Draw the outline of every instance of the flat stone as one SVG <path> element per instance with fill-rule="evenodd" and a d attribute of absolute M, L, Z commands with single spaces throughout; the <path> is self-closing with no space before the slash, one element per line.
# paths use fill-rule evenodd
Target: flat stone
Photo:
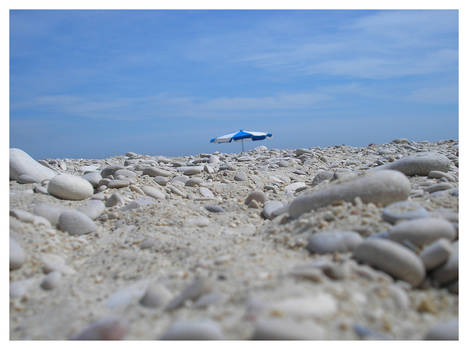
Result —
<path fill-rule="evenodd" d="M 309 252 L 314 253 L 323 254 L 337 252 L 343 252 L 352 251 L 361 243 L 363 239 L 358 233 L 354 232 L 321 232 L 310 235 L 308 239 L 308 243 L 307 248 Z"/>
<path fill-rule="evenodd" d="M 443 171 L 449 171 L 451 163 L 449 159 L 443 155 L 436 152 L 420 152 L 387 164 L 374 168 L 374 170 L 380 170 L 384 169 L 391 170 L 396 170 L 401 172 L 408 176 L 418 175 L 427 176 L 429 172 L 434 170 Z"/>
<path fill-rule="evenodd" d="M 340 200 L 350 202 L 359 196 L 364 203 L 371 203 L 385 205 L 398 201 L 406 200 L 410 192 L 411 188 L 410 184 L 406 176 L 397 171 L 389 170 L 383 170 L 381 171 L 371 172 L 364 176 L 355 178 L 340 184 L 335 184 L 311 194 L 307 195 L 303 195 L 293 200 L 289 207 L 289 213 L 290 217 L 295 218 L 306 212 L 328 205 Z"/>
<path fill-rule="evenodd" d="M 134 172 L 128 169 L 117 169 L 113 175 L 116 179 L 118 177 L 129 178 L 136 178 L 137 176 L 138 175 Z"/>
<path fill-rule="evenodd" d="M 391 275 L 396 278 L 407 282 L 414 287 L 419 285 L 424 279 L 425 275 L 425 268 L 423 263 L 419 256 L 418 256 L 409 249 L 397 243 L 384 239 L 374 238 L 376 239 L 367 239 L 357 246 L 353 253 L 355 259 L 377 268 Z"/>
<path fill-rule="evenodd" d="M 169 171 L 163 169 L 152 167 L 148 167 L 143 170 L 143 175 L 147 175 L 153 177 L 158 177 L 156 176 L 163 177 L 168 177 L 172 175 L 173 174 Z"/>
<path fill-rule="evenodd" d="M 437 324 L 430 329 L 425 336 L 425 340 L 459 340 L 459 323 L 458 319 L 454 319 L 448 321 L 442 322 Z"/>
<path fill-rule="evenodd" d="M 334 172 L 321 170 L 315 176 L 312 181 L 312 186 L 315 186 L 322 182 L 326 180 L 330 180 L 333 178 L 334 174 Z"/>
<path fill-rule="evenodd" d="M 10 248 L 9 252 L 10 252 L 9 258 L 10 262 L 10 270 L 15 270 L 20 268 L 24 263 L 26 259 L 26 255 L 23 249 L 14 239 L 10 237 Z"/>
<path fill-rule="evenodd" d="M 215 198 L 214 194 L 207 188 L 205 187 L 200 187 L 199 190 L 200 194 L 204 197 L 207 198 Z"/>
<path fill-rule="evenodd" d="M 445 238 L 451 241 L 455 238 L 456 234 L 455 230 L 452 224 L 446 220 L 435 218 L 423 218 L 401 222 L 394 226 L 389 231 L 388 239 L 401 243 L 407 241 L 419 247 L 429 244 L 441 238 Z"/>
<path fill-rule="evenodd" d="M 430 178 L 434 178 L 439 179 L 445 178 L 449 181 L 452 182 L 456 182 L 456 179 L 451 175 L 445 172 L 434 170 L 433 170 L 428 173 L 428 177 Z"/>
<path fill-rule="evenodd" d="M 57 173 L 51 169 L 44 166 L 39 163 L 22 150 L 15 148 L 10 148 L 9 158 L 10 166 L 10 180 L 18 180 L 21 175 L 26 175 L 35 180 L 35 182 L 40 182 L 46 179 L 50 179 L 54 177 Z"/>
<path fill-rule="evenodd" d="M 87 327 L 83 330 L 77 334 L 71 337 L 71 340 L 122 340 L 128 332 L 129 327 L 127 322 L 115 316 L 111 316 L 92 323 Z"/>
<path fill-rule="evenodd" d="M 217 213 L 225 212 L 223 211 L 225 210 L 221 207 L 217 205 L 206 205 L 204 208 L 210 212 Z"/>
<path fill-rule="evenodd" d="M 415 202 L 405 201 L 396 202 L 389 205 L 384 208 L 382 216 L 384 220 L 392 224 L 394 224 L 399 221 L 406 220 L 411 220 L 430 216 L 429 212 L 419 204 Z"/>
<path fill-rule="evenodd" d="M 85 214 L 77 210 L 66 210 L 60 215 L 58 225 L 60 229 L 72 235 L 78 235 L 87 234 L 96 231 L 97 228 L 95 223 Z"/>
<path fill-rule="evenodd" d="M 267 307 L 270 312 L 283 314 L 288 316 L 304 318 L 313 317 L 325 317 L 333 315 L 337 312 L 337 304 L 335 299 L 331 295 L 324 293 L 319 293 L 319 294 L 310 296 L 300 297 L 302 296 L 287 298 L 279 301 Z"/>
<path fill-rule="evenodd" d="M 202 179 L 200 178 L 191 178 L 185 182 L 185 186 L 192 187 L 200 186 L 201 182 L 202 184 Z"/>
<path fill-rule="evenodd" d="M 207 293 L 211 291 L 212 287 L 211 281 L 205 278 L 195 278 L 185 289 L 166 306 L 165 310 L 170 311 L 181 307 L 186 300 L 190 300 L 194 301 L 202 295 Z"/>
<path fill-rule="evenodd" d="M 122 196 L 118 193 L 114 193 L 106 200 L 105 205 L 107 207 L 112 207 L 118 205 L 124 204 L 125 201 Z"/>
<path fill-rule="evenodd" d="M 182 172 L 185 175 L 193 175 L 198 174 L 202 172 L 204 167 L 202 166 L 185 166 L 177 168 L 177 170 Z"/>
<path fill-rule="evenodd" d="M 61 199 L 74 200 L 82 200 L 91 197 L 93 194 L 93 187 L 90 182 L 78 176 L 71 175 L 67 174 L 62 174 L 56 176 L 51 179 L 48 185 L 48 190 L 49 194 Z"/>
<path fill-rule="evenodd" d="M 105 205 L 103 201 L 99 200 L 89 200 L 83 203 L 84 204 L 77 209 L 82 212 L 92 219 L 93 220 L 100 216 L 103 212 L 105 209 Z"/>
<path fill-rule="evenodd" d="M 110 180 L 106 186 L 109 188 L 119 188 L 128 187 L 130 184 L 131 183 L 127 180 Z"/>
<path fill-rule="evenodd" d="M 160 176 L 155 176 L 153 180 L 154 181 L 158 184 L 162 186 L 165 186 L 169 181 L 170 180 L 166 177 Z"/>
<path fill-rule="evenodd" d="M 435 192 L 448 190 L 453 188 L 453 187 L 450 183 L 446 183 L 446 182 L 444 183 L 440 183 L 429 186 L 425 188 L 425 191 L 429 193 L 433 193 Z"/>
<path fill-rule="evenodd" d="M 109 176 L 114 174 L 117 170 L 125 168 L 123 166 L 119 165 L 110 165 L 112 166 L 108 166 L 103 169 L 102 168 L 101 175 L 104 178 L 109 177 Z"/>
<path fill-rule="evenodd" d="M 190 321 L 177 321 L 170 325 L 168 329 L 164 332 L 160 339 L 161 340 L 220 340 L 224 339 L 224 335 L 221 328 L 217 322 L 210 320 L 192 320 Z"/>
<path fill-rule="evenodd" d="M 54 254 L 43 254 L 41 258 L 42 262 L 42 269 L 46 274 L 50 273 L 54 271 L 58 271 L 64 274 L 72 274 L 76 272 L 73 269 L 66 265 L 65 261 L 64 260 L 61 256 Z"/>
<path fill-rule="evenodd" d="M 287 193 L 294 193 L 297 191 L 295 190 L 301 189 L 306 187 L 306 184 L 303 182 L 295 182 L 285 187 L 286 194 Z"/>
<path fill-rule="evenodd" d="M 148 186 L 143 186 L 141 189 L 146 195 L 156 199 L 165 199 L 165 193 L 164 195 L 161 191 L 154 187 Z"/>
<path fill-rule="evenodd" d="M 39 182 L 36 178 L 30 175 L 26 174 L 23 174 L 18 177 L 17 182 L 21 184 L 29 184 Z"/>

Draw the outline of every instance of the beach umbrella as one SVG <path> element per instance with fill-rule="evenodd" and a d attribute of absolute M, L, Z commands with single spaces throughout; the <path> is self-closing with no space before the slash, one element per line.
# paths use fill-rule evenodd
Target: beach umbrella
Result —
<path fill-rule="evenodd" d="M 239 132 L 232 133 L 214 138 L 210 139 L 210 143 L 229 143 L 233 141 L 239 142 L 240 140 L 242 143 L 242 152 L 244 152 L 244 140 L 248 140 L 257 141 L 266 139 L 268 137 L 272 137 L 272 134 L 263 132 L 251 131 L 240 130 Z"/>

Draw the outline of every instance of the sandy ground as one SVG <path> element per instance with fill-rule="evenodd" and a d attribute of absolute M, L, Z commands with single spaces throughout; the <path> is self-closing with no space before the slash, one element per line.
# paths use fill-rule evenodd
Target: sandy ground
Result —
<path fill-rule="evenodd" d="M 243 202 L 253 190 L 263 191 L 268 199 L 287 203 L 302 194 L 333 186 L 333 178 L 313 185 L 314 176 L 321 170 L 342 174 L 348 171 L 364 170 L 422 151 L 436 151 L 448 157 L 452 163 L 449 175 L 454 176 L 453 188 L 458 188 L 458 141 L 441 141 L 436 143 L 408 141 L 362 147 L 340 146 L 308 149 L 309 153 L 300 155 L 294 150 L 273 150 L 261 147 L 243 154 L 215 153 L 220 162 L 206 163 L 210 155 L 171 158 L 136 155 L 112 157 L 104 160 L 80 159 L 45 160 L 57 171 L 82 176 L 82 166 L 97 165 L 99 171 L 110 165 L 122 165 L 138 174 L 131 181 L 134 187 L 150 185 L 159 189 L 167 198 L 130 210 L 121 210 L 125 205 L 146 196 L 128 187 L 105 189 L 103 200 L 118 192 L 125 202 L 108 208 L 96 219 L 97 232 L 75 236 L 54 227 L 22 221 L 10 215 L 10 234 L 25 251 L 27 261 L 18 269 L 10 270 L 10 283 L 21 282 L 25 290 L 21 297 L 10 297 L 10 339 L 70 339 L 92 323 L 107 317 L 116 317 L 124 326 L 123 339 L 160 339 L 174 322 L 182 320 L 213 320 L 225 339 L 251 339 L 260 321 L 277 321 L 287 333 L 310 327 L 310 338 L 334 340 L 371 338 L 384 339 L 423 339 L 430 328 L 441 322 L 458 318 L 458 291 L 430 286 L 415 289 L 383 272 L 355 262 L 351 252 L 320 254 L 311 254 L 305 247 L 310 234 L 322 231 L 354 231 L 365 237 L 388 230 L 392 225 L 382 219 L 382 205 L 340 202 L 309 212 L 294 220 L 284 213 L 271 220 L 262 217 L 262 203 L 251 209 Z M 425 187 L 444 181 L 423 176 L 412 176 L 409 200 L 419 204 L 432 214 L 450 212 L 456 225 L 458 220 L 458 196 L 452 191 L 426 192 Z M 156 184 L 151 176 L 142 175 L 141 166 L 154 166 L 171 172 L 170 179 L 181 174 L 173 167 L 177 162 L 185 165 L 192 163 L 207 164 L 214 170 L 188 176 L 202 179 L 201 185 L 192 187 L 174 183 L 181 195 L 174 193 L 167 186 Z M 51 195 L 33 192 L 34 184 L 21 184 L 10 180 L 10 209 L 22 209 L 32 213 L 36 203 L 48 203 L 63 207 L 79 208 L 84 202 L 58 199 Z M 61 257 L 67 267 L 52 290 L 44 290 L 40 285 L 45 276 L 44 259 L 48 253 Z M 162 286 L 165 292 L 158 307 L 151 308 L 139 302 L 150 284 Z M 204 287 L 172 309 L 166 307 L 197 279 L 202 279 Z M 305 182 L 305 187 L 289 194 L 285 187 L 296 182 Z M 329 272 L 309 265 L 327 261 L 333 268 Z M 211 199 L 200 195 L 200 186 L 208 188 L 216 197 Z M 217 213 L 206 210 L 205 205 L 219 205 L 225 211 Z M 310 273 L 291 273 L 301 265 L 309 266 Z M 240 171 L 247 176 L 247 181 L 237 181 L 233 178 Z"/>

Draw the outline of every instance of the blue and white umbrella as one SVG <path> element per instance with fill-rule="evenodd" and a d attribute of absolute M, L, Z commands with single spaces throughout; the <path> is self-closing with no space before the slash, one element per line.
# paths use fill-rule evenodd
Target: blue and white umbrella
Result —
<path fill-rule="evenodd" d="M 272 137 L 272 134 L 263 132 L 249 131 L 240 130 L 239 132 L 229 134 L 210 139 L 210 143 L 229 143 L 233 141 L 242 141 L 242 152 L 244 152 L 244 145 L 243 141 L 248 140 L 257 141 L 266 139 L 268 137 Z"/>

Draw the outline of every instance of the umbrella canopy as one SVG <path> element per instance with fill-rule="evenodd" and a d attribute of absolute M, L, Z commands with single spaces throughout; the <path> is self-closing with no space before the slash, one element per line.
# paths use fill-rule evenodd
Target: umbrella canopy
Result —
<path fill-rule="evenodd" d="M 229 134 L 210 139 L 210 143 L 228 143 L 234 141 L 239 141 L 250 140 L 254 141 L 263 140 L 268 137 L 272 137 L 272 134 L 263 132 L 249 131 L 240 130 L 239 132 Z M 242 151 L 244 151 L 244 146 L 242 142 Z"/>

